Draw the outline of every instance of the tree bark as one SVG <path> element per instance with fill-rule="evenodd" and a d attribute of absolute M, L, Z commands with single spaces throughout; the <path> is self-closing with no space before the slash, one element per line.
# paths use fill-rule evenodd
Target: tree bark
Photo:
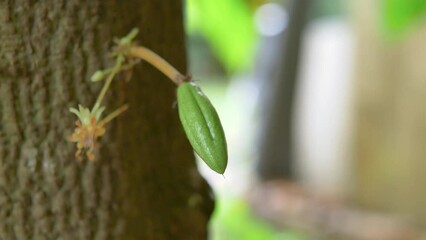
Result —
<path fill-rule="evenodd" d="M 77 161 L 74 156 L 76 146 L 66 140 L 73 130 L 76 117 L 67 110 L 80 103 L 88 107 L 92 106 L 102 85 L 89 82 L 91 74 L 113 63 L 108 54 L 114 37 L 124 36 L 134 27 L 139 27 L 140 31 L 137 41 L 162 55 L 179 69 L 186 70 L 183 26 L 182 21 L 182 6 L 180 1 L 134 0 L 69 0 L 65 1 L 49 0 L 44 1 L 18 0 L 0 2 L 0 239 L 206 239 L 206 226 L 213 207 L 213 201 L 209 197 L 209 188 L 196 169 L 192 151 L 180 125 L 174 105 L 175 97 L 175 86 L 157 71 L 146 64 L 137 65 L 129 82 L 116 79 L 104 102 L 109 112 L 125 103 L 129 103 L 130 109 L 107 126 L 107 132 L 98 145 L 95 161 Z"/>

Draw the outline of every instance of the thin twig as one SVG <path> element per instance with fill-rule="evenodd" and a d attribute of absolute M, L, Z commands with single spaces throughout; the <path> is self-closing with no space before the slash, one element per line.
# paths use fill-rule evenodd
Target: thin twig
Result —
<path fill-rule="evenodd" d="M 99 125 L 104 125 L 122 113 L 128 109 L 128 105 L 126 105 L 128 104 L 124 105 L 114 111 L 108 115 L 99 122 Z"/>
<path fill-rule="evenodd" d="M 127 52 L 125 54 L 130 57 L 133 57 L 140 58 L 151 64 L 164 74 L 177 85 L 179 85 L 184 82 L 189 80 L 189 77 L 182 74 L 177 70 L 170 64 L 157 54 L 154 52 L 145 47 L 141 46 L 131 46 Z"/>
<path fill-rule="evenodd" d="M 124 62 L 124 56 L 120 55 L 118 57 L 117 55 L 116 63 L 108 77 L 101 91 L 94 106 L 92 111 L 95 110 L 100 107 L 102 101 L 112 81 L 116 74 L 120 71 L 122 63 Z"/>

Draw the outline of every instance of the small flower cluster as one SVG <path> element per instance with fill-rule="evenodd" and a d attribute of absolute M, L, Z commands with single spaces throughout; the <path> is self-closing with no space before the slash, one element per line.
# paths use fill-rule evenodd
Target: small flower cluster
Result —
<path fill-rule="evenodd" d="M 72 135 L 69 136 L 69 141 L 74 142 L 77 144 L 76 158 L 81 161 L 82 159 L 81 153 L 85 150 L 87 158 L 90 160 L 94 160 L 95 156 L 93 152 L 97 141 L 97 138 L 105 134 L 105 126 L 100 119 L 101 115 L 105 108 L 105 107 L 98 108 L 91 111 L 89 109 L 79 105 L 79 109 L 70 108 L 70 112 L 74 113 L 79 118 L 75 123 L 76 127 Z"/>
<path fill-rule="evenodd" d="M 101 103 L 114 77 L 121 71 L 130 70 L 137 61 L 130 61 L 126 62 L 126 57 L 121 53 L 117 52 L 113 54 L 116 61 L 113 67 L 102 70 L 96 71 L 91 78 L 92 82 L 100 81 L 106 78 L 104 85 L 92 110 L 81 105 L 79 105 L 79 109 L 70 108 L 70 112 L 74 113 L 79 118 L 75 123 L 76 127 L 73 133 L 68 138 L 69 141 L 76 143 L 77 149 L 75 156 L 80 162 L 83 158 L 82 156 L 85 151 L 86 157 L 90 160 L 94 160 L 95 158 L 94 152 L 98 138 L 105 134 L 105 125 L 114 118 L 121 114 L 123 112 L 127 110 L 128 106 L 124 105 L 101 120 L 101 116 L 106 107 L 101 107 Z M 117 48 L 121 49 L 131 45 L 138 32 L 136 28 L 128 35 L 117 42 Z"/>

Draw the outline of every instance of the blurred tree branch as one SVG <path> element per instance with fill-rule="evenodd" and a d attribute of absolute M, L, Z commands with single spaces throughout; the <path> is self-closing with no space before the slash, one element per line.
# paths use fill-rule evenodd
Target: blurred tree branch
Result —
<path fill-rule="evenodd" d="M 262 106 L 262 116 L 264 119 L 261 128 L 261 136 L 260 149 L 257 172 L 263 180 L 267 180 L 279 178 L 293 178 L 293 165 L 292 128 L 293 106 L 295 90 L 297 84 L 299 60 L 302 35 L 304 30 L 311 1 L 309 0 L 291 0 L 289 10 L 290 14 L 289 23 L 282 37 L 282 42 L 277 50 L 281 56 L 280 56 L 268 75 L 264 84 L 262 92 L 264 99 Z"/>

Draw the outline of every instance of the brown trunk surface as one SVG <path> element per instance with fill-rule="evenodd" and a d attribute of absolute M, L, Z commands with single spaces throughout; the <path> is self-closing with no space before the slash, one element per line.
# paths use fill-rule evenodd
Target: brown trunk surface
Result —
<path fill-rule="evenodd" d="M 206 227 L 213 204 L 208 194 L 209 188 L 196 169 L 193 155 L 179 122 L 176 109 L 172 107 L 175 100 L 175 85 L 146 63 L 135 66 L 131 81 L 127 83 L 116 78 L 105 102 L 107 113 L 127 102 L 131 108 L 107 126 L 107 134 L 101 139 L 96 152 L 96 161 L 77 162 L 74 156 L 77 147 L 65 139 L 73 130 L 76 118 L 68 111 L 69 107 L 76 107 L 78 103 L 91 107 L 101 88 L 102 83 L 90 83 L 89 78 L 96 70 L 113 64 L 108 55 L 114 37 L 124 36 L 134 27 L 140 28 L 138 42 L 153 49 L 181 70 L 186 70 L 181 1 L 135 0 L 74 0 L 60 1 L 54 0 L 40 1 L 23 0 L 19 1 L 1 1 L 0 6 L 0 226 L 0 239 L 206 239 Z"/>
<path fill-rule="evenodd" d="M 400 39 L 392 41 L 383 37 L 378 16 L 381 6 L 379 1 L 362 0 L 355 3 L 356 15 L 357 55 L 356 88 L 356 109 L 357 135 L 355 141 L 356 165 L 356 199 L 364 206 L 389 212 L 393 212 L 424 227 L 426 226 L 426 191 L 424 187 L 426 183 L 425 171 L 426 167 L 426 109 L 425 105 L 426 95 L 426 49 L 424 45 L 426 38 L 426 24 L 420 21 L 412 25 L 410 31 Z"/>

